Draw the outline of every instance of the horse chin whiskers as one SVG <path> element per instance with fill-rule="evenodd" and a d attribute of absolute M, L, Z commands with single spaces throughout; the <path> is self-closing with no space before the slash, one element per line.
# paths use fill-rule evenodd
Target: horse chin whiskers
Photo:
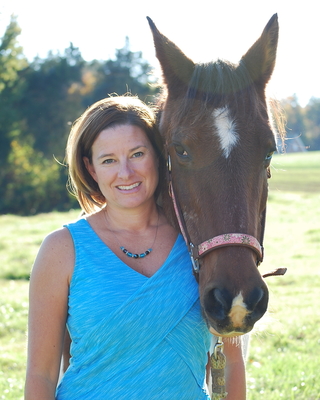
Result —
<path fill-rule="evenodd" d="M 243 335 L 237 335 L 239 336 L 226 337 L 224 341 L 230 343 L 235 346 L 240 346 L 242 341 L 242 339 L 241 339 Z"/>
<path fill-rule="evenodd" d="M 210 333 L 211 333 L 216 336 L 221 337 L 225 339 L 232 340 L 240 340 L 241 336 L 249 332 L 244 331 L 246 332 L 233 331 L 232 329 L 230 332 L 219 332 L 214 328 L 211 325 L 209 328 Z"/>

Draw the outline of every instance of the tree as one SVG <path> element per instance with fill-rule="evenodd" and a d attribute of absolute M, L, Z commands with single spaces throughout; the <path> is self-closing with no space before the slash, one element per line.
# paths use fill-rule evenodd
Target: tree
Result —
<path fill-rule="evenodd" d="M 116 93 L 120 95 L 129 92 L 137 96 L 146 102 L 149 98 L 156 94 L 157 90 L 152 85 L 151 67 L 143 58 L 141 52 L 132 52 L 130 49 L 129 39 L 128 36 L 124 47 L 116 50 L 114 60 L 110 59 L 105 62 L 94 61 L 90 64 L 90 68 L 93 72 L 96 80 L 92 93 L 85 97 L 86 107 L 94 102 L 106 97 L 111 94 Z"/>
<path fill-rule="evenodd" d="M 304 114 L 303 109 L 299 104 L 297 96 L 293 95 L 294 96 L 289 97 L 282 102 L 282 106 L 286 116 L 287 124 L 288 134 L 292 133 L 297 136 L 303 134 L 305 131 L 304 118 Z"/>
<path fill-rule="evenodd" d="M 82 98 L 81 94 L 82 80 L 82 70 L 84 62 L 78 49 L 74 47 L 70 43 L 70 47 L 66 49 L 63 55 L 49 53 L 47 59 L 44 60 L 37 58 L 34 61 L 24 73 L 24 78 L 26 82 L 25 95 L 23 99 L 20 103 L 20 118 L 26 121 L 27 131 L 33 137 L 35 148 L 43 153 L 47 157 L 51 159 L 53 155 L 60 159 L 64 157 L 64 151 L 68 134 L 70 130 L 70 125 L 78 116 L 82 111 Z"/>
<path fill-rule="evenodd" d="M 20 125 L 18 114 L 18 109 L 17 105 L 21 97 L 21 88 L 23 85 L 23 80 L 19 78 L 19 74 L 27 65 L 27 61 L 23 54 L 22 48 L 19 45 L 17 39 L 21 31 L 17 23 L 16 17 L 12 16 L 9 24 L 0 43 L 0 129 L 0 166 L 5 165 L 10 149 L 11 135 L 12 131 L 19 129 Z"/>
<path fill-rule="evenodd" d="M 301 107 L 296 96 L 294 95 L 282 101 L 282 106 L 287 122 L 287 137 L 297 137 L 301 136 L 302 141 L 309 150 L 320 150 L 320 99 L 312 98 L 306 107 Z"/>
<path fill-rule="evenodd" d="M 305 109 L 305 117 L 306 135 L 305 133 L 306 143 L 310 146 L 309 149 L 312 150 L 320 150 L 320 98 L 312 98 L 308 104 Z"/>

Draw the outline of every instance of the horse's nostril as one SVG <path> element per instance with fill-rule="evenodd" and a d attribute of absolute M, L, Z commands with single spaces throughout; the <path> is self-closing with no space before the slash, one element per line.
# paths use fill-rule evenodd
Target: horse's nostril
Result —
<path fill-rule="evenodd" d="M 247 296 L 246 302 L 248 309 L 254 310 L 258 303 L 260 302 L 264 295 L 264 291 L 260 288 L 257 288 L 257 287 L 253 289 L 249 296 Z"/>
<path fill-rule="evenodd" d="M 255 321 L 261 318 L 266 311 L 267 310 L 268 302 L 268 290 L 264 290 L 264 288 L 255 288 L 246 299 L 246 305 L 247 303 L 248 310 L 252 310 L 251 315 L 250 314 L 251 319 Z"/>
<path fill-rule="evenodd" d="M 215 320 L 221 320 L 225 319 L 227 315 L 231 305 L 232 300 L 231 296 L 226 289 L 221 290 L 217 288 L 213 288 L 215 289 L 210 290 L 205 297 L 204 302 L 204 307 L 206 312 L 209 316 Z"/>

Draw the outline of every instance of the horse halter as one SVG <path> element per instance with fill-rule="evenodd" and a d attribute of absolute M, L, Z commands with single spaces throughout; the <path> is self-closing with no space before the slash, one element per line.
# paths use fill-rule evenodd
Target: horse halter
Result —
<path fill-rule="evenodd" d="M 176 217 L 182 234 L 187 245 L 193 267 L 193 271 L 196 277 L 198 276 L 200 269 L 200 264 L 199 260 L 211 251 L 219 248 L 233 246 L 240 246 L 249 248 L 255 252 L 257 256 L 257 266 L 259 266 L 263 260 L 264 254 L 263 241 L 265 226 L 266 209 L 264 211 L 262 217 L 262 227 L 260 243 L 256 238 L 250 235 L 241 233 L 229 233 L 216 236 L 203 242 L 198 245 L 193 244 L 188 233 L 184 217 L 183 216 L 182 210 L 175 195 L 172 180 L 172 168 L 170 155 L 168 155 L 167 161 L 167 165 L 169 185 L 169 194 L 172 199 Z M 279 268 L 262 275 L 264 277 L 278 275 L 284 275 L 286 271 L 286 268 Z"/>

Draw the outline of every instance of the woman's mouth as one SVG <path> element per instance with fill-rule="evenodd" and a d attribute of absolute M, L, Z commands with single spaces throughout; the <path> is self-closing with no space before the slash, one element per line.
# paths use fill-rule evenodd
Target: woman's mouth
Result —
<path fill-rule="evenodd" d="M 128 190 L 128 191 L 133 189 L 137 187 L 142 183 L 140 182 L 135 183 L 130 185 L 121 185 L 117 186 L 118 189 L 123 190 Z"/>

